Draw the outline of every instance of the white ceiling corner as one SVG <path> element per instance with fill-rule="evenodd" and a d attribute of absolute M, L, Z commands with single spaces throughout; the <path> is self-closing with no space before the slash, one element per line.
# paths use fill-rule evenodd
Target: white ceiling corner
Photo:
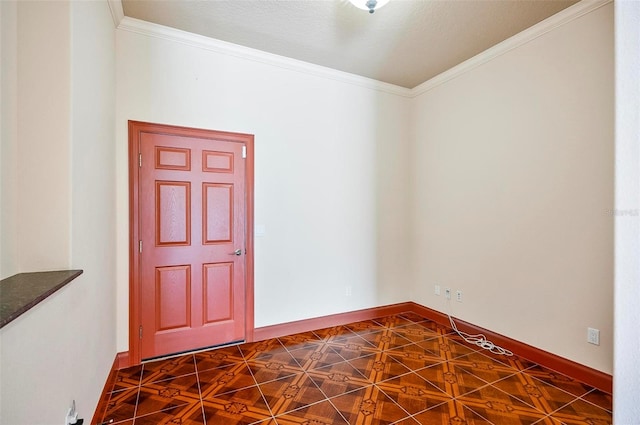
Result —
<path fill-rule="evenodd" d="M 491 47 L 477 55 L 430 79 L 412 89 L 412 97 L 418 96 L 454 78 L 459 75 L 468 71 L 531 41 L 551 31 L 601 7 L 615 0 L 583 0 L 575 4 L 505 40 Z"/>
<path fill-rule="evenodd" d="M 393 0 L 384 8 L 371 15 L 352 6 L 345 0 L 108 0 L 115 22 L 119 4 L 124 14 L 118 23 L 118 28 L 190 44 L 198 47 L 339 80 L 408 97 L 416 96 L 460 74 L 612 1 L 608 0 L 512 0 L 495 1 L 489 0 Z"/>
<path fill-rule="evenodd" d="M 108 5 L 114 22 L 115 27 L 118 28 L 125 15 L 124 14 L 122 0 L 107 0 Z"/>

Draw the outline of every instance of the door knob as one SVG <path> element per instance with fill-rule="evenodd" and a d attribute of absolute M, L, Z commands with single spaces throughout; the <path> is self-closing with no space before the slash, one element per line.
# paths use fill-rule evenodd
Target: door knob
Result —
<path fill-rule="evenodd" d="M 228 255 L 234 255 L 238 256 L 242 255 L 242 251 L 241 249 L 237 249 L 232 253 Z"/>

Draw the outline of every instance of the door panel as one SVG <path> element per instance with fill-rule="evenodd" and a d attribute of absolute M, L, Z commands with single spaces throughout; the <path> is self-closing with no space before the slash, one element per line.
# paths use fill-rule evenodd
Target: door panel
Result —
<path fill-rule="evenodd" d="M 210 244 L 232 242 L 233 226 L 234 186 L 227 184 L 204 183 L 203 188 L 203 228 L 204 226 L 203 238 L 204 244 Z"/>
<path fill-rule="evenodd" d="M 137 172 L 137 192 L 132 198 L 137 201 L 138 222 L 132 228 L 137 231 L 142 250 L 138 253 L 137 282 L 133 293 L 139 305 L 140 343 L 140 359 L 146 359 L 245 339 L 246 310 L 247 190 L 247 172 L 243 149 L 246 145 L 242 137 L 223 137 L 228 133 L 196 131 L 195 135 L 185 135 L 186 129 L 161 126 L 144 124 L 133 136 L 131 143 L 137 143 L 141 159 Z M 161 127 L 161 131 L 154 131 L 155 127 Z"/>
<path fill-rule="evenodd" d="M 160 169 L 177 170 L 190 171 L 190 149 L 172 148 L 162 146 L 158 146 L 156 149 L 156 168 Z"/>
<path fill-rule="evenodd" d="M 179 266 L 175 267 L 156 267 L 155 294 L 156 298 L 155 302 L 157 331 L 163 331 L 189 327 L 191 322 L 190 317 L 190 305 L 191 279 L 190 266 Z"/>
<path fill-rule="evenodd" d="M 228 153 L 224 152 L 207 151 L 203 151 L 203 171 L 208 172 L 222 172 L 233 173 L 233 156 Z"/>
<path fill-rule="evenodd" d="M 203 298 L 205 303 L 204 309 L 205 318 L 204 323 L 209 324 L 225 320 L 231 320 L 233 312 L 233 281 L 234 271 L 232 262 L 226 262 L 228 263 L 204 264 L 204 277 L 205 281 Z M 209 294 L 217 294 L 214 296 Z"/>
<path fill-rule="evenodd" d="M 156 181 L 156 205 L 155 209 L 156 215 L 155 219 L 156 225 L 156 246 L 183 245 L 190 245 L 191 233 L 191 210 L 190 206 L 191 196 L 191 186 L 190 182 L 178 182 Z"/>

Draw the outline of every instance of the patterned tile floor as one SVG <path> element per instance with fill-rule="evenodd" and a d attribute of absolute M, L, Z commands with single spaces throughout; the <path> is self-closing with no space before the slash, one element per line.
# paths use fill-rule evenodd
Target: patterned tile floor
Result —
<path fill-rule="evenodd" d="M 448 424 L 452 425 L 507 424 L 581 424 L 598 425 L 612 423 L 611 395 L 605 393 L 521 358 L 495 356 L 465 343 L 449 329 L 411 313 L 407 313 L 347 325 L 207 351 L 149 363 L 118 371 L 113 389 L 105 396 L 106 412 L 102 422 L 121 425 L 196 424 L 221 425 L 317 425 Z"/>

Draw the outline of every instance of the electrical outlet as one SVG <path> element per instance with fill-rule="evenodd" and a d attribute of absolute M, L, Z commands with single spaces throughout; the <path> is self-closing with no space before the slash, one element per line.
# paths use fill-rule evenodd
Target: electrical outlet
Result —
<path fill-rule="evenodd" d="M 462 291 L 460 290 L 456 290 L 456 301 L 458 302 L 462 302 Z"/>
<path fill-rule="evenodd" d="M 351 287 L 350 285 L 345 287 L 345 296 L 350 297 L 352 296 L 352 285 Z"/>
<path fill-rule="evenodd" d="M 440 285 L 436 284 L 434 287 L 434 294 L 438 296 L 441 294 L 441 289 Z"/>
<path fill-rule="evenodd" d="M 587 341 L 589 343 L 596 345 L 600 345 L 600 340 L 599 342 L 600 336 L 600 331 L 597 329 L 592 328 L 588 328 Z"/>
<path fill-rule="evenodd" d="M 452 299 L 451 298 L 451 290 L 450 288 L 446 288 L 445 291 L 445 298 L 448 300 Z"/>

